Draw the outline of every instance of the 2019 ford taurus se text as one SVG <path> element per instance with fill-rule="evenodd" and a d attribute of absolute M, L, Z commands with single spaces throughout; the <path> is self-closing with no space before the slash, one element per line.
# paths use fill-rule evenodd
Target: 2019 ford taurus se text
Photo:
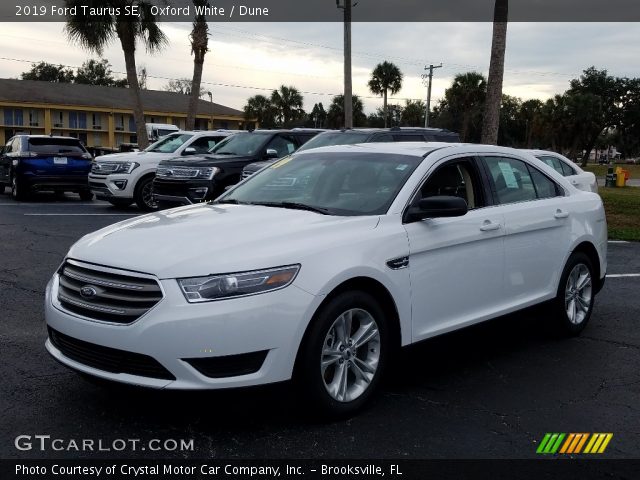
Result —
<path fill-rule="evenodd" d="M 557 329 L 567 334 L 577 334 L 586 326 L 606 273 L 607 227 L 600 196 L 578 190 L 560 174 L 525 152 L 492 146 L 427 143 L 402 143 L 323 147 L 286 157 L 239 184 L 214 201 L 153 213 L 118 223 L 81 238 L 72 248 L 47 287 L 45 310 L 49 336 L 45 347 L 59 362 L 88 375 L 125 383 L 168 389 L 205 389 L 248 386 L 294 379 L 315 407 L 332 414 L 347 414 L 360 408 L 373 394 L 395 348 L 547 301 Z"/>

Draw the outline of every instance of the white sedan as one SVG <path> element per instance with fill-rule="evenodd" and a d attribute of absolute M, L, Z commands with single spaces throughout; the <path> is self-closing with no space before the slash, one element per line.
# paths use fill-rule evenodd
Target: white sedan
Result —
<path fill-rule="evenodd" d="M 560 174 L 521 151 L 491 146 L 429 143 L 397 143 L 326 147 L 290 155 L 235 186 L 215 201 L 150 214 L 112 225 L 78 240 L 46 288 L 45 313 L 49 336 L 45 347 L 55 359 L 77 371 L 106 380 L 166 389 L 210 389 L 248 386 L 294 379 L 312 407 L 331 414 L 351 414 L 369 400 L 397 348 L 547 301 L 551 319 L 562 333 L 576 335 L 586 326 L 606 273 L 607 224 L 600 196 L 579 191 Z"/>
<path fill-rule="evenodd" d="M 531 154 L 551 167 L 566 178 L 572 185 L 581 190 L 597 193 L 598 189 L 596 176 L 591 172 L 585 171 L 576 164 L 566 157 L 558 153 L 544 150 L 524 150 Z"/>

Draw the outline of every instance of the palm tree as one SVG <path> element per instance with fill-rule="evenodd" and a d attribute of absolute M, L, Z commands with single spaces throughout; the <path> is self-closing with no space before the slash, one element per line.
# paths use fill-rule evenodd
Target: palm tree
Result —
<path fill-rule="evenodd" d="M 107 8 L 102 9 L 102 15 L 85 15 L 82 6 L 87 4 L 86 0 L 65 0 L 66 7 L 76 7 L 68 11 L 76 11 L 75 15 L 68 15 L 65 29 L 69 38 L 88 50 L 101 54 L 106 46 L 117 37 L 119 39 L 124 55 L 128 85 L 134 102 L 134 116 L 136 127 L 138 145 L 142 148 L 148 147 L 148 139 L 145 124 L 143 107 L 141 98 L 136 66 L 135 53 L 137 40 L 141 40 L 149 53 L 153 53 L 161 49 L 168 42 L 166 37 L 156 22 L 156 18 L 152 13 L 152 4 L 146 0 L 107 0 L 99 2 L 100 6 L 118 8 L 121 14 L 117 15 L 110 14 Z M 140 15 L 133 20 L 131 16 L 124 16 L 125 6 L 137 5 Z"/>
<path fill-rule="evenodd" d="M 263 95 L 256 95 L 247 99 L 247 103 L 244 107 L 245 119 L 247 122 L 256 121 L 260 127 L 267 128 L 275 126 L 274 109 L 269 99 Z"/>
<path fill-rule="evenodd" d="M 345 104 L 344 95 L 338 95 L 333 97 L 332 101 L 327 112 L 326 122 L 327 121 L 326 127 L 331 128 L 342 128 L 345 124 L 345 113 L 344 106 Z M 362 100 L 356 95 L 352 95 L 351 109 L 353 118 L 353 126 L 357 127 L 364 126 L 366 119 L 364 112 L 364 108 Z"/>
<path fill-rule="evenodd" d="M 485 144 L 497 144 L 503 81 L 505 52 L 506 48 L 507 21 L 508 17 L 508 0 L 495 0 L 494 10 L 493 33 L 489 73 L 487 87 L 487 92 L 483 118 L 481 142 Z"/>
<path fill-rule="evenodd" d="M 186 129 L 191 130 L 195 128 L 195 120 L 196 116 L 203 70 L 204 58 L 208 50 L 208 25 L 205 15 L 196 15 L 193 24 L 192 31 L 190 35 L 191 51 L 194 56 L 194 65 L 191 92 L 186 121 Z M 193 0 L 194 6 L 209 6 L 208 0 Z"/>
<path fill-rule="evenodd" d="M 279 89 L 272 92 L 270 99 L 271 104 L 276 112 L 276 117 L 280 124 L 287 127 L 293 121 L 298 118 L 304 113 L 302 109 L 303 105 L 303 98 L 299 91 L 294 86 L 289 86 L 281 85 Z"/>
<path fill-rule="evenodd" d="M 456 124 L 460 124 L 460 137 L 463 142 L 469 142 L 474 136 L 477 141 L 477 136 L 473 134 L 477 127 L 479 120 L 486 95 L 487 82 L 482 74 L 475 72 L 468 72 L 463 74 L 459 74 L 454 77 L 454 81 L 451 87 L 445 91 L 445 101 L 451 111 L 452 116 L 456 119 Z"/>
<path fill-rule="evenodd" d="M 392 95 L 400 91 L 402 85 L 403 75 L 397 66 L 389 62 L 385 61 L 382 63 L 377 65 L 373 71 L 372 76 L 368 84 L 370 91 L 375 94 L 383 96 L 383 104 L 385 127 L 387 126 L 388 120 L 387 97 L 388 91 L 390 91 Z"/>

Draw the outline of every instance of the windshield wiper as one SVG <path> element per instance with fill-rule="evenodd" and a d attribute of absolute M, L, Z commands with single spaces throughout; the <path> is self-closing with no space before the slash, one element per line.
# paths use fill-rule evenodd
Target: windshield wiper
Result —
<path fill-rule="evenodd" d="M 330 215 L 332 214 L 330 210 L 322 207 L 318 207 L 309 205 L 303 203 L 291 202 L 283 201 L 285 202 L 251 202 L 251 204 L 256 205 L 272 207 L 284 208 L 309 211 L 326 215 Z"/>
<path fill-rule="evenodd" d="M 210 154 L 215 155 L 238 155 L 234 152 L 209 152 Z"/>

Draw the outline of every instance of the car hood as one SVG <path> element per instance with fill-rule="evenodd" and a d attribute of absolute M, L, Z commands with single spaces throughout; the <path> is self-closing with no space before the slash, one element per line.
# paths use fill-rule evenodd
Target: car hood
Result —
<path fill-rule="evenodd" d="M 248 160 L 252 159 L 254 157 L 239 155 L 207 155 L 205 156 L 175 157 L 162 161 L 160 165 L 163 166 L 169 165 L 174 166 L 187 166 L 191 167 L 202 166 L 209 166 L 217 163 L 224 162 Z"/>
<path fill-rule="evenodd" d="M 200 204 L 152 213 L 109 226 L 81 238 L 69 251 L 68 258 L 118 268 L 153 274 L 161 278 L 176 278 L 268 268 L 281 265 L 301 263 L 309 256 L 357 241 L 378 225 L 379 216 L 344 217 L 324 215 L 306 211 L 250 205 Z"/>
<path fill-rule="evenodd" d="M 244 171 L 251 172 L 256 172 L 263 168 L 276 162 L 279 159 L 273 159 L 275 160 L 271 160 L 256 162 L 249 164 L 244 168 Z"/>
<path fill-rule="evenodd" d="M 104 155 L 96 157 L 95 161 L 124 162 L 134 161 L 137 162 L 154 161 L 156 162 L 168 158 L 170 158 L 176 154 L 172 153 L 166 153 L 142 151 L 140 152 L 127 152 Z"/>

